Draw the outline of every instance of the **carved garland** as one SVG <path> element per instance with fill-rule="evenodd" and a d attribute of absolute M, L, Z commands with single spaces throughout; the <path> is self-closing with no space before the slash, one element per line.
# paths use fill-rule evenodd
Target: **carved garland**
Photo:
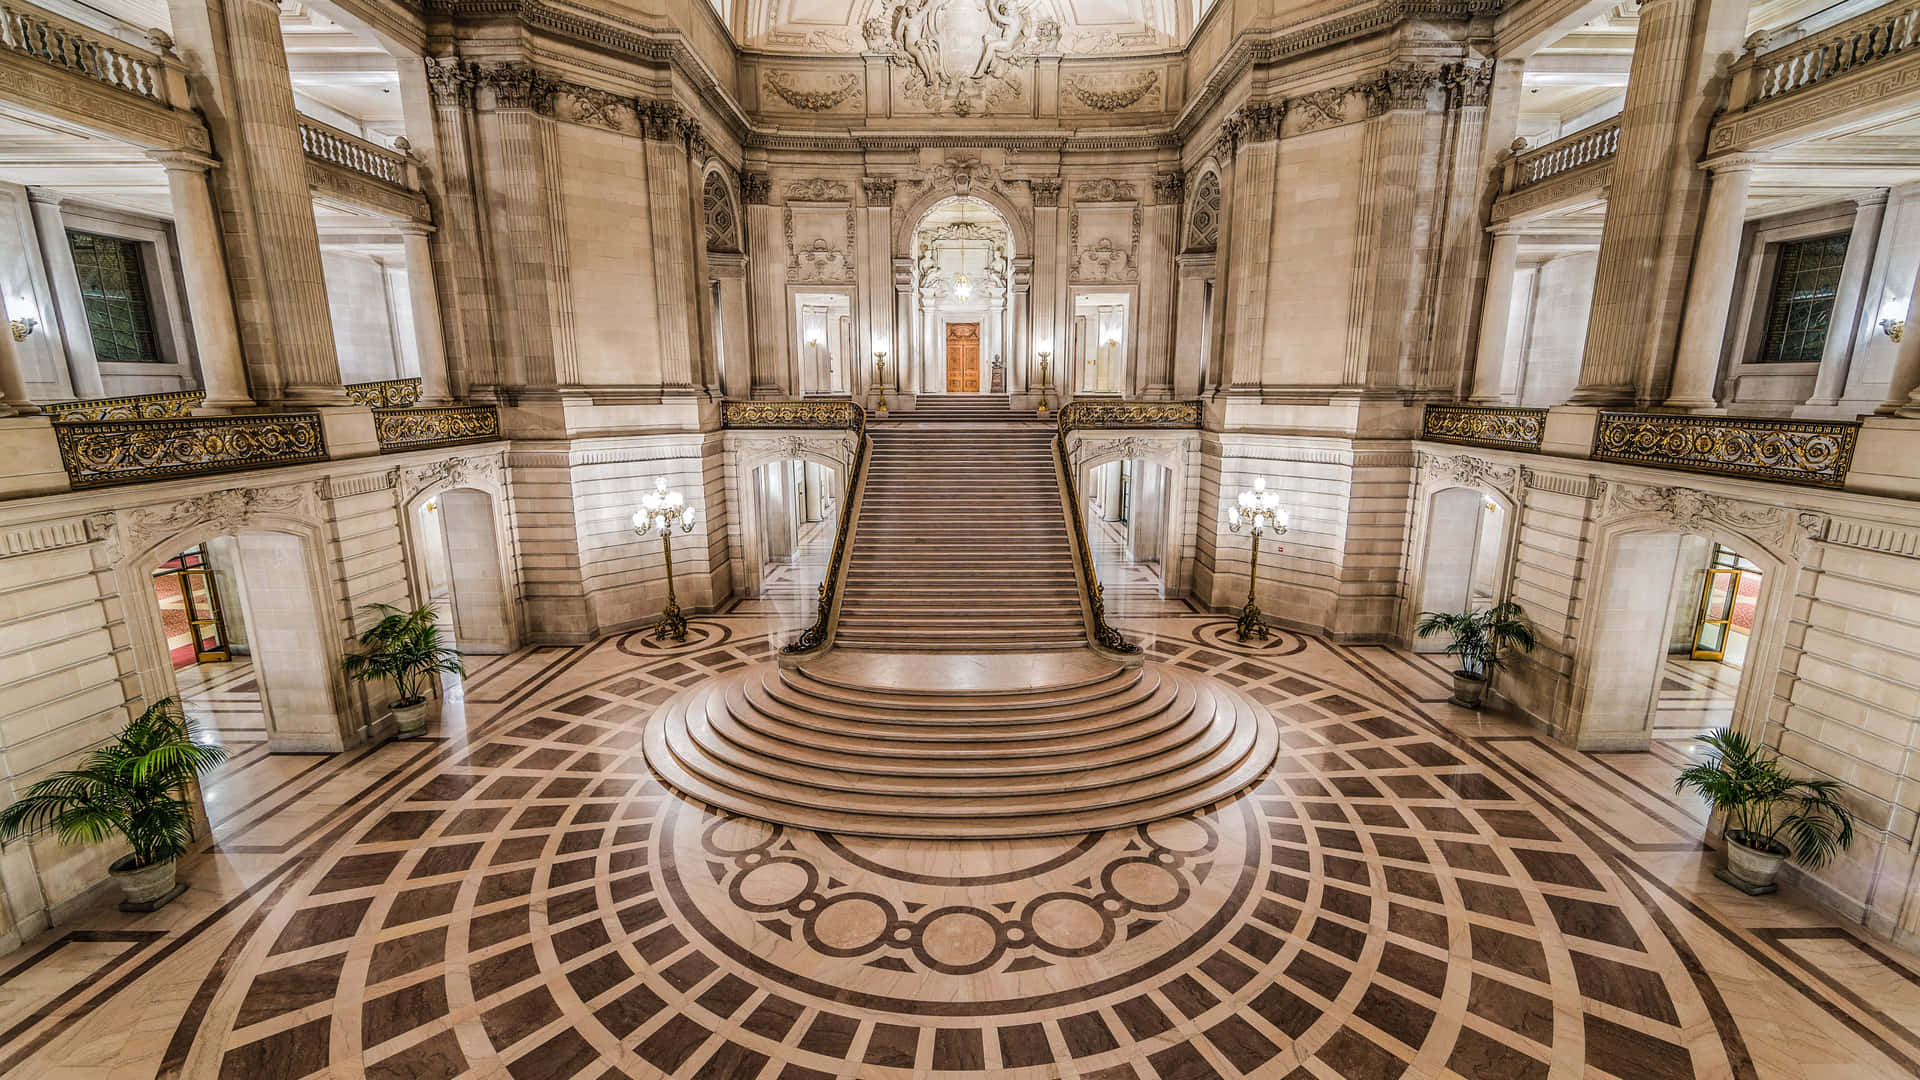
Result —
<path fill-rule="evenodd" d="M 1064 82 L 1067 90 L 1087 107 L 1102 112 L 1120 111 L 1138 103 L 1159 85 L 1160 73 L 1156 70 L 1141 72 L 1131 83 L 1117 87 L 1102 89 L 1092 80 L 1083 76 L 1069 76 Z"/>
<path fill-rule="evenodd" d="M 764 83 L 775 95 L 795 108 L 817 112 L 830 110 L 843 104 L 860 89 L 861 81 L 858 75 L 850 73 L 843 75 L 837 86 L 822 91 L 803 91 L 790 84 L 785 73 L 769 71 L 765 76 Z"/>

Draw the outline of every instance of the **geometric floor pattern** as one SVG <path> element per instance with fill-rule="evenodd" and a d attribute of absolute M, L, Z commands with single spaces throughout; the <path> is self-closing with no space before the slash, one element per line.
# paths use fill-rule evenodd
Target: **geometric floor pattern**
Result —
<path fill-rule="evenodd" d="M 1407 653 L 1283 633 L 1243 650 L 1221 617 L 1155 614 L 1129 624 L 1155 660 L 1223 680 L 1268 708 L 1283 743 L 1274 770 L 1246 793 L 1181 817 L 1107 832 L 993 843 L 878 840 L 779 827 L 718 813 L 676 797 L 650 777 L 638 747 L 651 711 L 684 688 L 771 657 L 775 634 L 750 604 L 696 620 L 686 646 L 666 649 L 638 634 L 475 662 L 454 718 L 426 741 L 367 749 L 332 763 L 271 758 L 252 768 L 260 786 L 216 827 L 217 848 L 186 870 L 195 887 L 164 923 L 110 914 L 0 962 L 23 1000 L 0 1002 L 0 1074 L 279 1077 L 747 1078 L 1076 1077 L 1118 1080 L 1469 1078 L 1891 1077 L 1920 1075 L 1920 1011 L 1858 990 L 1920 986 L 1912 956 L 1834 924 L 1832 913 L 1713 894 L 1693 808 L 1657 796 L 1650 755 L 1570 755 L 1519 729 L 1445 707 L 1444 673 Z M 154 1021 L 130 1036 L 112 1018 L 135 1000 Z M 1611 808 L 1579 787 L 1599 777 L 1632 799 Z"/>

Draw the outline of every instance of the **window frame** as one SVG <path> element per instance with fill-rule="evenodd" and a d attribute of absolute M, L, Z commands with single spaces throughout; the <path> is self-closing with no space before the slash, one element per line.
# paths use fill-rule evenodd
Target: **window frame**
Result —
<path fill-rule="evenodd" d="M 1784 365 L 1820 363 L 1832 334 L 1843 329 L 1838 320 L 1837 304 L 1840 279 L 1844 271 L 1850 234 L 1847 230 L 1818 235 L 1773 241 L 1767 244 L 1765 292 L 1760 317 L 1760 337 L 1756 354 L 1750 362 L 1772 368 Z M 1827 324 L 1821 334 L 1818 354 L 1812 358 L 1779 359 L 1772 356 L 1776 334 L 1783 339 L 1789 334 L 1803 333 L 1778 324 L 1790 318 L 1795 301 L 1781 298 L 1783 263 L 1792 250 L 1816 244 L 1830 244 L 1837 239 L 1840 243 L 1839 260 L 1833 267 L 1834 295 L 1828 298 Z"/>
<path fill-rule="evenodd" d="M 141 243 L 150 311 L 161 361 L 128 363 L 97 360 L 90 334 L 84 346 L 89 356 L 95 356 L 102 377 L 123 380 L 117 392 L 144 393 L 202 386 L 184 298 L 184 276 L 170 221 L 67 200 L 60 206 L 63 230 L 78 231 Z M 77 299 L 78 280 L 70 284 Z M 69 325 L 63 310 L 63 331 Z"/>
<path fill-rule="evenodd" d="M 84 316 L 97 360 L 103 364 L 139 365 L 143 369 L 167 362 L 162 341 L 164 331 L 157 317 L 150 245 L 140 240 L 83 229 L 67 227 L 66 238 L 76 270 L 104 265 L 104 260 L 82 256 L 84 247 L 100 254 L 116 248 L 116 261 L 122 265 L 127 288 L 113 295 L 101 289 L 90 295 L 83 276 L 79 286 Z M 129 326 L 123 332 L 132 337 L 136 346 L 144 344 L 145 357 L 138 359 L 109 359 L 103 349 L 102 331 L 94 326 L 98 305 L 103 305 L 115 316 L 123 309 Z M 110 326 L 105 332 L 111 335 L 119 329 Z"/>

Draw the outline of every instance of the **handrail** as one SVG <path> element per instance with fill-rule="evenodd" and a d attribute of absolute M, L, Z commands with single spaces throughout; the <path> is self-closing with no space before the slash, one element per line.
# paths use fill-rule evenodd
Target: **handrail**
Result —
<path fill-rule="evenodd" d="M 414 186 L 409 179 L 409 157 L 395 150 L 386 148 L 354 134 L 303 115 L 300 119 L 300 130 L 303 149 L 307 156 L 401 188 L 410 189 Z"/>
<path fill-rule="evenodd" d="M 1585 165 L 1610 158 L 1617 151 L 1620 118 L 1616 116 L 1596 123 L 1538 147 L 1525 150 L 1513 156 L 1508 163 L 1502 190 L 1510 193 Z"/>
<path fill-rule="evenodd" d="M 1060 429 L 1054 438 L 1055 466 L 1075 554 L 1075 571 L 1081 593 L 1083 617 L 1089 642 L 1094 647 L 1124 656 L 1136 656 L 1142 654 L 1139 646 L 1127 640 L 1106 621 L 1102 586 L 1098 582 L 1083 522 L 1076 490 L 1066 452 L 1066 436 L 1069 430 L 1067 410 L 1063 408 L 1060 419 Z"/>
<path fill-rule="evenodd" d="M 832 550 L 824 577 L 818 589 L 818 608 L 815 621 L 781 651 L 787 656 L 796 656 L 823 650 L 833 639 L 843 594 L 839 586 L 847 571 L 860 506 L 864 499 L 865 472 L 871 441 L 864 431 L 864 411 L 861 409 L 857 444 Z"/>
<path fill-rule="evenodd" d="M 27 55 L 92 81 L 160 104 L 171 104 L 161 56 L 128 45 L 118 40 L 97 37 L 79 24 L 40 9 L 23 10 L 20 6 L 0 3 L 0 48 Z"/>
<path fill-rule="evenodd" d="M 1750 54 L 1736 65 L 1729 109 L 1741 109 L 1787 95 L 1832 78 L 1863 68 L 1895 54 L 1912 49 L 1920 42 L 1920 7 L 1910 3 L 1893 3 L 1871 10 L 1820 32 L 1764 53 Z"/>

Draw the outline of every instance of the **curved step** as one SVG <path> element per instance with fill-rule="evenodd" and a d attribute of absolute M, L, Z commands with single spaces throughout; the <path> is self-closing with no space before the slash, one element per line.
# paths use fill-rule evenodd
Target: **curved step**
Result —
<path fill-rule="evenodd" d="M 671 698 L 650 719 L 642 745 L 650 766 L 664 782 L 694 799 L 733 812 L 813 829 L 882 836 L 974 838 L 1054 835 L 1138 823 L 1203 806 L 1234 794 L 1266 774 L 1278 749 L 1277 728 L 1261 707 L 1234 688 L 1158 665 L 1061 680 L 1060 685 L 971 693 L 948 689 L 919 694 L 896 687 L 862 688 L 845 672 L 822 677 L 803 669 L 784 674 L 770 663 L 732 673 Z"/>

